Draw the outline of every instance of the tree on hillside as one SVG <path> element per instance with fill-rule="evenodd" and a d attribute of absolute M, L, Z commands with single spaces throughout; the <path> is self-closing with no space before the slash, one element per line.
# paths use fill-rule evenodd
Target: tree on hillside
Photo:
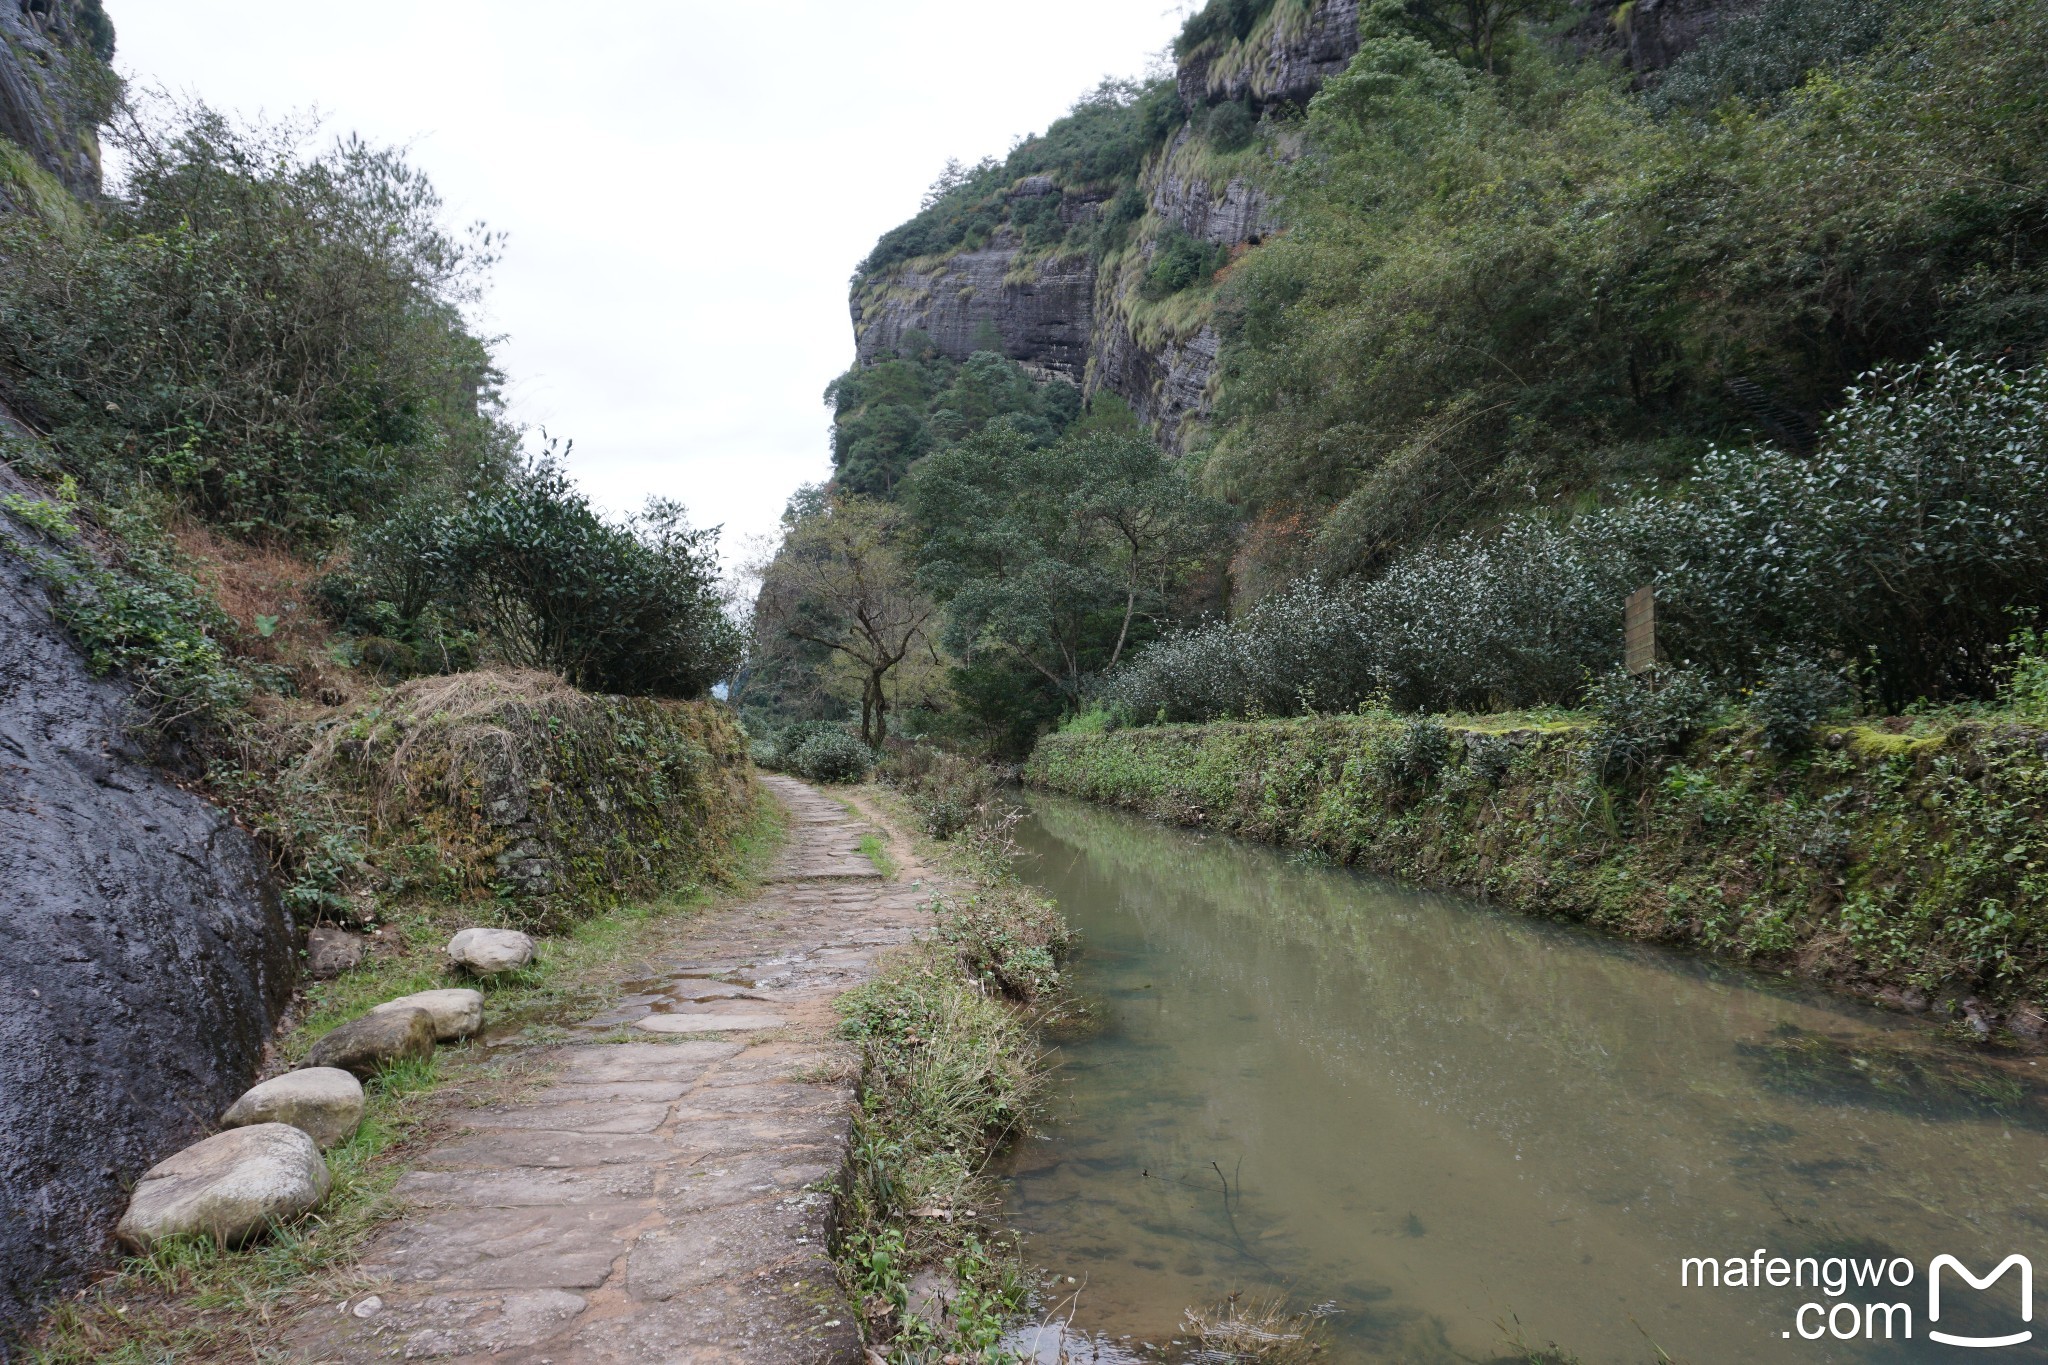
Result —
<path fill-rule="evenodd" d="M 1561 7 L 1557 0 L 1404 0 L 1381 5 L 1382 10 L 1405 21 L 1405 26 L 1462 60 L 1490 73 L 1495 71 L 1502 44 L 1520 21 L 1551 19 Z"/>
<path fill-rule="evenodd" d="M 1213 535 L 1217 513 L 1148 439 L 1130 432 L 1085 431 L 1055 445 L 1039 447 L 1006 421 L 926 458 L 912 474 L 905 494 L 918 524 L 923 581 L 948 608 L 947 646 L 965 660 L 992 650 L 1020 662 L 1058 690 L 1070 707 L 1081 703 L 1085 678 L 1116 663 L 1133 640 L 1133 626 L 1156 621 L 1183 569 Z"/>
<path fill-rule="evenodd" d="M 937 608 L 919 588 L 898 547 L 904 519 L 900 509 L 863 497 L 846 497 L 800 517 L 791 524 L 781 551 L 766 571 L 756 609 L 756 631 L 762 635 L 777 634 L 835 651 L 858 669 L 861 679 L 862 739 L 878 749 L 887 737 L 888 678 L 924 639 Z"/>

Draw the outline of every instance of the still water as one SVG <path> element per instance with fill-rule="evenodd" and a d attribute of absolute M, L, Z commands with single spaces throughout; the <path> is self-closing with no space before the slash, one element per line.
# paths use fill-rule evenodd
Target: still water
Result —
<path fill-rule="evenodd" d="M 2013 1251 L 2048 1269 L 2048 1086 L 2037 1063 L 1948 1048 L 1920 1024 L 1734 969 L 1295 859 L 1280 851 L 1161 827 L 1108 809 L 1042 798 L 1020 833 L 1022 874 L 1054 896 L 1083 938 L 1076 984 L 1097 1005 L 1097 1027 L 1060 1045 L 1053 1122 L 1017 1151 L 1005 1215 L 1035 1262 L 1077 1282 L 1076 1329 L 1164 1344 L 1186 1308 L 1237 1293 L 1333 1307 L 1334 1361 L 1519 1361 L 1510 1341 L 1559 1346 L 1587 1363 L 1747 1361 L 2044 1360 L 2041 1344 L 1965 1351 L 1927 1341 L 1927 1264 L 1951 1253 L 1981 1276 Z M 1812 1288 L 1680 1288 L 1683 1257 L 1747 1258 L 1760 1247 L 1772 1257 L 1908 1257 L 1911 1285 L 1832 1296 Z M 1803 1340 L 1793 1332 L 1801 1304 L 1875 1301 L 1910 1305 L 1912 1342 Z M 1938 1330 L 1989 1335 L 2022 1330 L 2016 1274 L 1981 1294 L 1947 1276 Z"/>

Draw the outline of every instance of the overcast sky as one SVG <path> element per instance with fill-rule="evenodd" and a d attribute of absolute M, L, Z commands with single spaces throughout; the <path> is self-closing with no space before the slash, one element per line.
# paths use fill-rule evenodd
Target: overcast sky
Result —
<path fill-rule="evenodd" d="M 1183 7 L 1172 0 L 725 0 L 613 0 L 598 6 L 524 0 L 414 0 L 381 6 L 338 0 L 109 0 L 124 76 L 247 115 L 318 110 L 331 130 L 407 145 L 443 193 L 453 223 L 481 219 L 511 235 L 481 321 L 506 337 L 500 352 L 516 420 L 576 441 L 572 471 L 603 506 L 629 511 L 653 493 L 683 499 L 699 525 L 724 524 L 728 555 L 747 537 L 770 534 L 789 491 L 829 472 L 823 387 L 852 361 L 846 282 L 879 233 L 906 218 L 949 155 L 972 161 L 1043 127 L 1104 75 L 1137 75 L 1171 38 Z"/>

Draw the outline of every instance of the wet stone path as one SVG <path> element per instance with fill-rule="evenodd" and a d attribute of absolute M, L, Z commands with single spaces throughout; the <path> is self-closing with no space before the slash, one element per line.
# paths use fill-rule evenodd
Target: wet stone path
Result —
<path fill-rule="evenodd" d="M 555 1047 L 539 1059 L 532 1088 L 512 1102 L 455 1114 L 444 1135 L 398 1183 L 408 1212 L 372 1238 L 361 1267 L 375 1287 L 307 1315 L 296 1340 L 300 1360 L 442 1359 L 577 1365 L 586 1362 L 839 1362 L 861 1358 L 851 1314 L 843 1309 L 825 1247 L 833 1184 L 844 1164 L 856 1058 L 833 1034 L 835 996 L 870 976 L 877 953 L 910 939 L 931 893 L 920 882 L 883 880 L 856 844 L 872 828 L 803 783 L 773 776 L 763 779 L 791 811 L 790 840 L 767 883 L 752 900 L 709 914 L 674 946 L 677 956 L 610 1011 L 581 1025 L 626 1041 Z"/>

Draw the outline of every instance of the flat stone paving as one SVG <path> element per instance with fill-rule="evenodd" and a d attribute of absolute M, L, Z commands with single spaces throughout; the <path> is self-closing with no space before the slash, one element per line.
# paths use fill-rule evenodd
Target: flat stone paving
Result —
<path fill-rule="evenodd" d="M 861 1359 L 852 1315 L 842 1303 L 824 1246 L 834 1183 L 845 1165 L 856 1056 L 832 1035 L 834 997 L 870 976 L 877 953 L 911 939 L 930 893 L 911 881 L 884 881 L 856 845 L 873 828 L 794 779 L 763 778 L 792 814 L 791 839 L 768 882 L 754 899 L 711 916 L 679 945 L 679 955 L 611 1011 L 584 1022 L 593 1031 L 627 1029 L 646 1041 L 556 1047 L 543 1055 L 538 1088 L 513 1103 L 471 1111 L 399 1181 L 409 1212 L 373 1238 L 362 1265 L 377 1286 L 304 1318 L 294 1346 L 304 1361 L 427 1359 L 581 1365 L 585 1362 L 754 1362 L 805 1365 Z"/>

